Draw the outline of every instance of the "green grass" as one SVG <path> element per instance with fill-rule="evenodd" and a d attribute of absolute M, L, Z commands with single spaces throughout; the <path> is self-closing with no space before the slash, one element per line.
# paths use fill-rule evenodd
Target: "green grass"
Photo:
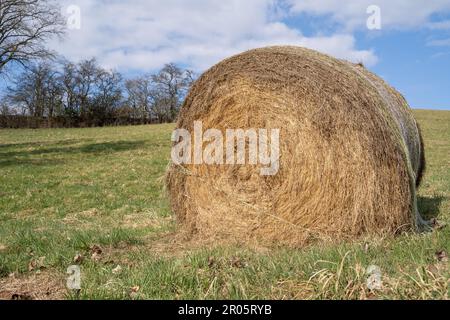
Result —
<path fill-rule="evenodd" d="M 163 175 L 169 159 L 171 125 L 77 129 L 0 130 L 0 297 L 6 297 L 15 290 L 39 298 L 45 298 L 38 289 L 48 284 L 50 290 L 61 292 L 57 297 L 91 299 L 214 299 L 218 298 L 257 299 L 348 299 L 381 298 L 408 299 L 447 299 L 449 274 L 445 254 L 450 250 L 450 234 L 448 225 L 427 234 L 405 234 L 392 238 L 367 238 L 351 243 L 331 245 L 315 245 L 302 249 L 246 249 L 234 247 L 207 248 L 172 245 L 170 241 L 175 225 L 163 188 Z M 450 223 L 450 112 L 417 110 L 416 115 L 422 127 L 426 146 L 428 168 L 419 196 L 419 209 L 429 217 L 437 216 L 441 225 Z M 82 289 L 78 294 L 65 289 L 66 270 L 78 253 L 85 258 L 80 262 Z M 383 288 L 373 291 L 367 290 L 365 269 L 370 265 L 378 265 L 382 271 Z M 92 245 L 102 247 L 98 260 L 91 256 Z M 57 285 L 46 283 L 48 276 L 57 280 Z M 122 271 L 113 272 L 118 265 Z M 27 281 L 27 287 L 20 286 Z"/>

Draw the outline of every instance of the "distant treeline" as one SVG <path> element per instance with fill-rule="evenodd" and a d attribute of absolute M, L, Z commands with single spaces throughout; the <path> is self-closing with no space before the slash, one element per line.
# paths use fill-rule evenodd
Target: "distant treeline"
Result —
<path fill-rule="evenodd" d="M 67 61 L 58 62 L 48 61 L 40 61 L 24 69 L 21 73 L 10 80 L 0 102 L 0 127 L 7 128 L 73 127 L 101 126 L 173 122 L 184 98 L 194 79 L 193 73 L 188 70 L 184 70 L 173 64 L 167 64 L 157 73 L 144 75 L 130 79 L 126 79 L 118 72 L 102 68 L 95 59 L 81 61 L 77 64 Z"/>
<path fill-rule="evenodd" d="M 136 125 L 149 124 L 155 124 L 160 122 L 155 119 L 143 119 L 119 116 L 112 118 L 105 118 L 100 122 L 87 119 L 71 118 L 58 116 L 50 118 L 45 117 L 41 118 L 37 117 L 20 115 L 0 115 L 0 128 L 11 128 L 15 129 L 22 128 L 29 128 L 33 129 L 42 128 L 82 128 L 87 127 L 110 126 Z"/>

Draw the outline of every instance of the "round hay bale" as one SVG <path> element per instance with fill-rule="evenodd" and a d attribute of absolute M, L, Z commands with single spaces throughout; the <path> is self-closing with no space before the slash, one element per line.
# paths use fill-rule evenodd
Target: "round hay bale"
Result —
<path fill-rule="evenodd" d="M 186 99 L 179 115 L 177 127 L 194 132 L 194 121 L 202 121 L 203 131 L 213 128 L 225 133 L 226 129 L 245 129 L 256 128 L 279 129 L 279 169 L 275 175 L 260 175 L 263 165 L 246 163 L 242 165 L 171 163 L 167 171 L 166 182 L 172 207 L 184 231 L 195 240 L 232 241 L 268 245 L 302 246 L 315 240 L 332 240 L 353 239 L 362 235 L 394 234 L 400 230 L 418 228 L 423 222 L 416 207 L 416 184 L 420 180 L 424 159 L 419 128 L 405 99 L 396 91 L 361 65 L 339 60 L 305 48 L 287 46 L 255 49 L 224 60 L 207 71 L 196 81 Z"/>

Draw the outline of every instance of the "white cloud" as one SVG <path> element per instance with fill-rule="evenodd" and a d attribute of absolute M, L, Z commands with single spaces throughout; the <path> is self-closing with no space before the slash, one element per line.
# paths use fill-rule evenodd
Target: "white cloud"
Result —
<path fill-rule="evenodd" d="M 64 5 L 78 5 L 81 9 L 81 30 L 69 30 L 65 42 L 54 43 L 53 47 L 62 54 L 73 60 L 96 56 L 104 66 L 125 70 L 130 69 L 146 71 L 158 68 L 169 61 L 187 65 L 200 72 L 228 56 L 252 48 L 270 45 L 280 45 L 285 44 L 306 46 L 335 56 L 370 65 L 376 64 L 377 58 L 372 50 L 358 50 L 355 46 L 355 41 L 351 33 L 339 33 L 329 36 L 305 37 L 300 30 L 291 28 L 282 22 L 283 12 L 277 0 L 192 0 L 188 1 L 178 0 L 133 0 L 123 1 L 65 0 Z"/>
<path fill-rule="evenodd" d="M 450 30 L 450 20 L 443 20 L 445 21 L 432 22 L 428 23 L 427 26 L 429 29 L 436 30 Z"/>
<path fill-rule="evenodd" d="M 291 14 L 304 13 L 319 16 L 329 16 L 332 22 L 340 23 L 345 30 L 354 30 L 358 28 L 365 28 L 368 15 L 366 11 L 369 5 L 377 5 L 381 10 L 381 19 L 383 28 L 410 28 L 423 26 L 429 20 L 431 15 L 439 12 L 450 11 L 450 1 L 446 0 L 376 0 L 344 0 L 286 0 L 290 7 Z"/>

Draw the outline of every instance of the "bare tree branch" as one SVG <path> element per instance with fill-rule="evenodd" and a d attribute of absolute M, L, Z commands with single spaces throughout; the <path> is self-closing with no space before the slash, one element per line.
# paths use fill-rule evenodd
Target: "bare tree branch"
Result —
<path fill-rule="evenodd" d="M 0 74 L 3 71 L 6 65 L 15 62 L 25 66 L 32 60 L 52 57 L 53 53 L 45 47 L 45 42 L 54 37 L 62 36 L 64 32 L 64 22 L 60 12 L 60 8 L 54 1 L 48 0 L 0 0 Z"/>

